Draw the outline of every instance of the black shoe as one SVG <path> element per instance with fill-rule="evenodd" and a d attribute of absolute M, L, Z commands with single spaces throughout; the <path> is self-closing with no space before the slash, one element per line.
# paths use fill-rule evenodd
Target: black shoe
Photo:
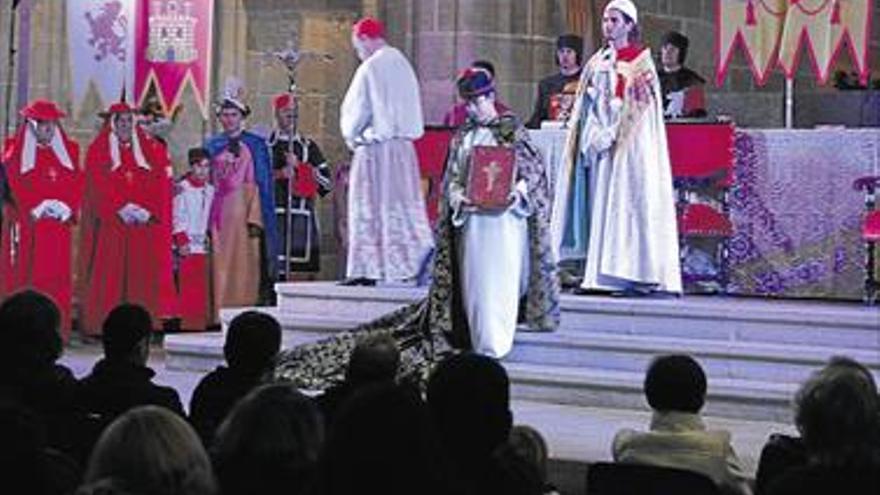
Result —
<path fill-rule="evenodd" d="M 576 295 L 597 296 L 609 296 L 613 295 L 613 291 L 608 290 L 604 289 L 590 288 L 577 287 L 571 292 Z"/>
<path fill-rule="evenodd" d="M 353 278 L 346 279 L 338 283 L 338 285 L 343 286 L 375 286 L 376 284 L 375 280 L 364 277 L 359 277 Z"/>

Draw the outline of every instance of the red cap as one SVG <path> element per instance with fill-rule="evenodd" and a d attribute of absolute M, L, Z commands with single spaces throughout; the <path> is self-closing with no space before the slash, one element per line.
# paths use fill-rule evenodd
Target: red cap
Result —
<path fill-rule="evenodd" d="M 282 93 L 277 95 L 273 99 L 273 107 L 276 111 L 287 108 L 291 106 L 296 102 L 296 97 L 289 93 Z"/>
<path fill-rule="evenodd" d="M 385 35 L 385 25 L 380 21 L 371 17 L 365 17 L 356 22 L 353 27 L 353 32 L 356 37 L 364 37 L 373 39 L 380 38 L 384 39 Z"/>
<path fill-rule="evenodd" d="M 112 104 L 106 111 L 99 112 L 98 115 L 103 118 L 107 118 L 114 115 L 118 114 L 129 113 L 134 113 L 138 111 L 138 109 L 124 101 L 120 101 Z"/>
<path fill-rule="evenodd" d="M 38 99 L 31 102 L 24 108 L 20 112 L 21 115 L 26 118 L 38 120 L 58 120 L 66 116 L 66 113 L 61 110 L 54 102 L 48 100 Z"/>

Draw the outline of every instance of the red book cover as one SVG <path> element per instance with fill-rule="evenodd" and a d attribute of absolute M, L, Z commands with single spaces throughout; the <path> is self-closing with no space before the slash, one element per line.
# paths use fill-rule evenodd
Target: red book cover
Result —
<path fill-rule="evenodd" d="M 467 185 L 467 196 L 475 206 L 485 209 L 505 209 L 509 203 L 509 197 L 514 186 L 515 178 L 515 157 L 513 148 L 498 146 L 475 146 L 472 153 Z"/>

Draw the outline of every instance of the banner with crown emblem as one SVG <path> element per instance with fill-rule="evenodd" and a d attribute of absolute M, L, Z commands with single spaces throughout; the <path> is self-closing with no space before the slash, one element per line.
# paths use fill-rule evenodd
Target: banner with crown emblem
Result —
<path fill-rule="evenodd" d="M 166 115 L 178 105 L 184 89 L 188 84 L 192 87 L 202 116 L 207 119 L 209 115 L 209 101 L 214 0 L 141 0 L 136 30 L 135 94 L 138 102 L 144 101 L 153 86 Z"/>
<path fill-rule="evenodd" d="M 869 50 L 873 9 L 873 0 L 718 0 L 716 15 L 716 82 L 720 86 L 726 77 L 735 48 L 739 45 L 743 50 L 757 85 L 763 85 L 776 65 L 781 66 L 786 77 L 793 78 L 803 51 L 809 52 L 815 76 L 821 85 L 827 82 L 835 60 L 846 41 L 852 61 L 862 83 L 866 83 L 870 75 Z"/>
<path fill-rule="evenodd" d="M 138 0 L 80 0 L 67 2 L 67 23 L 69 55 L 71 60 L 72 92 L 74 112 L 78 113 L 90 87 L 95 91 L 102 107 L 112 101 L 116 101 L 126 85 L 130 88 L 134 80 L 135 38 L 134 29 Z"/>

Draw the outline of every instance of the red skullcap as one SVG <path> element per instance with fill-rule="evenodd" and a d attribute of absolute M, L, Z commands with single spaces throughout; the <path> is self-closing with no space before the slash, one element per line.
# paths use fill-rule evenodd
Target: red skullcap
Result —
<path fill-rule="evenodd" d="M 273 99 L 273 106 L 274 110 L 278 111 L 289 107 L 293 105 L 296 101 L 295 97 L 289 93 L 283 93 L 276 95 Z"/>
<path fill-rule="evenodd" d="M 371 17 L 366 17 L 354 23 L 353 32 L 357 37 L 364 37 L 372 39 L 380 38 L 384 39 L 385 35 L 385 28 L 383 22 Z"/>
<path fill-rule="evenodd" d="M 66 115 L 53 101 L 38 99 L 33 101 L 20 111 L 20 113 L 23 117 L 36 120 L 58 120 L 66 116 Z"/>
<path fill-rule="evenodd" d="M 135 113 L 138 109 L 124 101 L 118 101 L 120 102 L 113 103 L 106 111 L 98 112 L 98 116 L 102 118 L 107 118 L 114 115 L 126 113 Z"/>

